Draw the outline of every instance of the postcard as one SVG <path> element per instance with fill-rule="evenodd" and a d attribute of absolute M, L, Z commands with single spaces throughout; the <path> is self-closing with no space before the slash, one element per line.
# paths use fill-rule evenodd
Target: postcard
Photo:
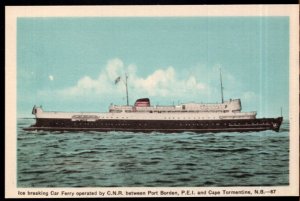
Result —
<path fill-rule="evenodd" d="M 299 5 L 208 5 L 186 6 L 158 6 L 7 6 L 5 28 L 5 94 L 6 119 L 5 126 L 5 198 L 159 197 L 293 196 L 299 196 Z"/>

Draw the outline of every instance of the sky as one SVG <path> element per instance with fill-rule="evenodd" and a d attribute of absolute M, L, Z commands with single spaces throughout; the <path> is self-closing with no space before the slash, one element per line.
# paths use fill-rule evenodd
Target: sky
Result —
<path fill-rule="evenodd" d="M 126 97 L 124 81 L 126 72 L 128 76 L 129 104 L 134 104 L 135 99 L 149 97 L 152 105 L 170 105 L 189 102 L 208 103 L 214 103 L 221 102 L 220 81 L 220 68 L 222 73 L 225 100 L 240 98 L 242 103 L 242 111 L 257 111 L 257 117 L 278 117 L 282 106 L 283 117 L 288 117 L 289 101 L 289 17 L 97 17 L 90 18 L 86 17 L 77 18 L 73 17 L 56 17 L 36 18 L 18 18 L 17 23 L 17 110 L 18 116 L 32 117 L 31 110 L 34 105 L 41 105 L 45 111 L 96 112 L 107 112 L 110 104 L 126 105 Z M 120 75 L 122 80 L 116 85 L 114 81 Z"/>

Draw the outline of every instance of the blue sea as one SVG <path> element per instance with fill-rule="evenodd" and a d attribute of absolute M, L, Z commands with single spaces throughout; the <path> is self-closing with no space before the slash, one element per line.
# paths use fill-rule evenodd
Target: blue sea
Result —
<path fill-rule="evenodd" d="M 23 118 L 18 120 L 17 147 L 17 187 L 24 187 L 160 187 L 184 187 L 249 186 L 275 186 L 289 185 L 289 123 L 284 121 L 279 132 L 270 131 L 239 133 L 215 133 L 199 134 L 190 132 L 165 134 L 164 133 L 98 132 L 61 132 L 25 131 L 21 128 L 30 126 L 36 120 Z"/>

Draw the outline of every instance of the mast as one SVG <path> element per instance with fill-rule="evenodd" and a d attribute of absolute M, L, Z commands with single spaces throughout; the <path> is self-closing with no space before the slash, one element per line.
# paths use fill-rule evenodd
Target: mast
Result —
<path fill-rule="evenodd" d="M 222 78 L 221 67 L 220 70 L 220 81 L 221 93 L 221 97 L 222 103 L 224 103 L 223 90 Z"/>
<path fill-rule="evenodd" d="M 127 82 L 128 78 L 127 74 L 125 72 L 125 82 L 126 90 L 126 94 L 127 106 L 129 106 L 128 92 L 128 86 Z"/>
<path fill-rule="evenodd" d="M 127 106 L 129 106 L 128 90 L 128 86 L 127 81 L 128 83 L 128 77 L 126 72 L 125 74 L 125 81 L 124 78 L 123 80 L 121 76 L 117 77 L 114 83 L 117 84 L 121 81 L 124 83 L 126 90 L 126 94 Z"/>

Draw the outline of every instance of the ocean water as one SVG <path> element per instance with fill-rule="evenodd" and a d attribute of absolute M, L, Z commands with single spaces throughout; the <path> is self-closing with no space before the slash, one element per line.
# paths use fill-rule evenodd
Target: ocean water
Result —
<path fill-rule="evenodd" d="M 161 133 L 101 132 L 65 132 L 25 131 L 21 129 L 34 123 L 34 119 L 18 119 L 17 148 L 17 187 L 24 187 L 160 187 L 180 187 L 187 186 L 191 187 L 222 186 L 280 186 L 289 184 L 289 122 L 284 122 L 279 133 L 271 131 L 239 133 L 214 133 L 200 134 L 188 132 L 167 134 Z"/>

